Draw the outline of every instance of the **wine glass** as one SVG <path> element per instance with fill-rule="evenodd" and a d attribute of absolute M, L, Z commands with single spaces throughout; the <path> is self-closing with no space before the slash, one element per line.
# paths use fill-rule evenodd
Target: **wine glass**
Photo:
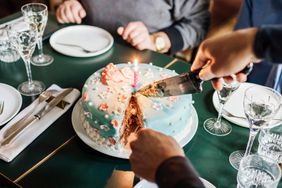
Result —
<path fill-rule="evenodd" d="M 28 24 L 24 22 L 19 23 L 21 24 L 10 25 L 8 28 L 8 35 L 12 45 L 18 52 L 23 60 L 25 64 L 26 72 L 27 70 L 28 81 L 24 82 L 18 86 L 18 89 L 21 94 L 27 96 L 32 96 L 40 94 L 45 89 L 45 85 L 40 81 L 36 81 L 32 80 L 32 76 L 30 63 L 31 57 L 34 51 L 36 44 L 36 32 L 35 28 Z"/>
<path fill-rule="evenodd" d="M 264 156 L 259 156 L 261 155 L 253 154 L 255 155 L 250 155 L 243 158 L 237 175 L 237 188 L 249 188 L 258 187 L 269 188 L 273 188 L 277 187 L 281 176 L 281 170 L 278 164 L 274 161 Z"/>
<path fill-rule="evenodd" d="M 271 120 L 279 109 L 281 104 L 281 94 L 271 88 L 266 87 L 257 85 L 246 89 L 243 102 L 244 112 L 247 118 L 249 125 L 250 130 L 248 143 L 245 152 L 241 150 L 235 151 L 229 156 L 229 161 L 232 166 L 236 169 L 238 169 L 240 164 L 240 160 L 242 159 L 242 156 L 247 156 L 250 154 L 253 143 L 256 136 L 259 131 L 263 128 L 267 128 Z"/>
<path fill-rule="evenodd" d="M 50 64 L 53 62 L 54 58 L 51 56 L 43 53 L 42 36 L 47 23 L 48 17 L 48 11 L 47 6 L 41 3 L 30 3 L 21 7 L 21 10 L 24 16 L 25 21 L 30 24 L 35 25 L 37 32 L 37 44 L 39 52 L 39 54 L 33 57 L 32 58 L 32 64 L 38 66 L 45 66 Z"/>
<path fill-rule="evenodd" d="M 231 132 L 232 128 L 230 124 L 226 121 L 221 119 L 222 118 L 222 114 L 223 108 L 225 104 L 228 100 L 233 92 L 239 87 L 240 83 L 233 77 L 234 81 L 230 83 L 227 83 L 222 80 L 223 84 L 223 86 L 222 90 L 218 91 L 217 90 L 217 94 L 219 99 L 219 104 L 218 117 L 216 118 L 210 118 L 204 121 L 204 129 L 211 134 L 217 136 L 225 136 L 229 134 Z"/>

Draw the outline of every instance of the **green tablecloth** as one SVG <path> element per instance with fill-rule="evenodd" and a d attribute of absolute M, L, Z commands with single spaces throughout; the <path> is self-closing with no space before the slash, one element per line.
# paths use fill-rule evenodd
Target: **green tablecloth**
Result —
<path fill-rule="evenodd" d="M 37 187 L 103 187 L 114 169 L 119 170 L 130 170 L 130 166 L 129 161 L 112 157 L 99 153 L 82 142 L 78 137 L 72 128 L 71 119 L 72 107 L 68 112 L 63 115 L 10 163 L 0 161 L 0 187 L 4 185 L 5 179 L 8 186 Z M 212 183 L 217 187 L 236 187 L 236 177 L 237 171 L 230 166 L 228 159 L 229 154 L 234 151 L 240 149 L 245 149 L 248 138 L 248 129 L 237 126 L 233 124 L 233 129 L 230 135 L 223 137 L 212 136 L 204 130 L 202 125 L 205 119 L 212 117 L 216 117 L 217 113 L 212 104 L 212 98 L 213 90 L 210 83 L 206 82 L 204 85 L 204 92 L 193 95 L 194 105 L 198 115 L 199 120 L 198 129 L 195 135 L 188 145 L 184 147 L 186 156 L 190 159 L 201 176 Z M 40 67 L 32 66 L 33 78 L 44 82 L 47 87 L 54 83 L 62 87 L 74 87 L 80 90 L 88 77 L 97 70 L 103 67 L 110 62 L 117 63 L 125 63 L 133 60 L 133 57 L 138 57 L 142 63 L 152 63 L 161 67 L 168 65 L 174 59 L 169 56 L 148 51 L 141 52 L 134 49 L 122 41 L 115 35 L 115 42 L 111 50 L 99 56 L 90 58 L 77 58 L 65 56 L 54 51 L 49 44 L 48 39 L 44 41 L 44 49 L 45 53 L 51 54 L 55 60 L 51 65 L 44 67 Z M 21 59 L 17 62 L 8 64 L 0 62 L 0 82 L 16 87 L 23 81 L 27 80 L 24 64 Z M 180 73 L 189 69 L 190 65 L 186 62 L 179 60 L 168 68 Z M 54 16 L 50 16 L 48 23 L 47 31 L 49 32 L 60 27 L 55 21 Z M 34 99 L 30 97 L 23 97 L 23 102 L 22 109 L 31 103 Z M 14 18 L 20 14 L 17 14 L 10 17 L 0 20 L 1 23 Z"/>

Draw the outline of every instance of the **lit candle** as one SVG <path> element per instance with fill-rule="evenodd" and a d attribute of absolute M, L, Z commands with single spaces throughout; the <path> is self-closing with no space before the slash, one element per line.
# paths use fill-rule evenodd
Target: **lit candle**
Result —
<path fill-rule="evenodd" d="M 134 69 L 133 67 L 134 73 L 134 79 L 133 86 L 136 90 L 137 86 L 138 80 L 138 63 L 137 59 L 135 59 L 133 65 L 134 63 Z"/>

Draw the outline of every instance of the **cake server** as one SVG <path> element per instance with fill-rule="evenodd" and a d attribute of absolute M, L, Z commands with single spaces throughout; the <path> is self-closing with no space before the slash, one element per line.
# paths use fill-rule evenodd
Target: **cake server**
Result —
<path fill-rule="evenodd" d="M 200 69 L 193 72 L 189 72 L 185 73 L 179 75 L 154 82 L 138 90 L 137 92 L 145 96 L 150 97 L 164 97 L 180 95 L 186 94 L 190 94 L 202 92 L 202 85 L 203 81 L 199 78 L 199 75 Z M 247 75 L 252 71 L 253 65 L 251 62 L 250 64 L 245 67 L 241 72 L 246 74 Z"/>
<path fill-rule="evenodd" d="M 28 126 L 39 120 L 45 115 L 49 112 L 59 103 L 64 99 L 64 97 L 68 95 L 73 89 L 74 88 L 68 88 L 62 91 L 62 92 L 43 107 L 39 112 L 32 116 L 26 119 L 20 127 L 10 134 L 5 137 L 7 138 L 4 138 L 0 145 L 2 146 L 10 143 L 11 140 L 15 138 L 18 134 Z"/>
<path fill-rule="evenodd" d="M 138 91 L 137 92 L 145 96 L 150 97 L 163 97 L 180 95 L 184 94 L 188 94 L 197 93 L 202 91 L 202 85 L 203 81 L 200 79 L 198 75 L 199 71 L 195 71 L 197 72 L 192 72 L 184 73 L 179 75 L 154 82 L 142 88 Z"/>

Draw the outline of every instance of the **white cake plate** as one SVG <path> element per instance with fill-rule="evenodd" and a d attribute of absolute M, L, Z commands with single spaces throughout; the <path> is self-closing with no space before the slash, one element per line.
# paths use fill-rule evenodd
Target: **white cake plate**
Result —
<path fill-rule="evenodd" d="M 92 148 L 98 151 L 107 155 L 119 158 L 125 159 L 129 159 L 130 151 L 125 149 L 115 150 L 98 144 L 90 138 L 86 132 L 86 131 L 83 126 L 83 122 L 81 122 L 81 120 L 80 116 L 82 113 L 82 107 L 81 98 L 75 105 L 73 110 L 72 113 L 72 124 L 75 131 L 79 138 L 86 144 Z M 189 130 L 183 139 L 179 141 L 179 143 L 183 148 L 192 139 L 196 132 L 198 127 L 198 118 L 197 113 L 194 107 L 192 109 L 192 121 L 189 122 L 187 126 L 191 126 Z"/>

